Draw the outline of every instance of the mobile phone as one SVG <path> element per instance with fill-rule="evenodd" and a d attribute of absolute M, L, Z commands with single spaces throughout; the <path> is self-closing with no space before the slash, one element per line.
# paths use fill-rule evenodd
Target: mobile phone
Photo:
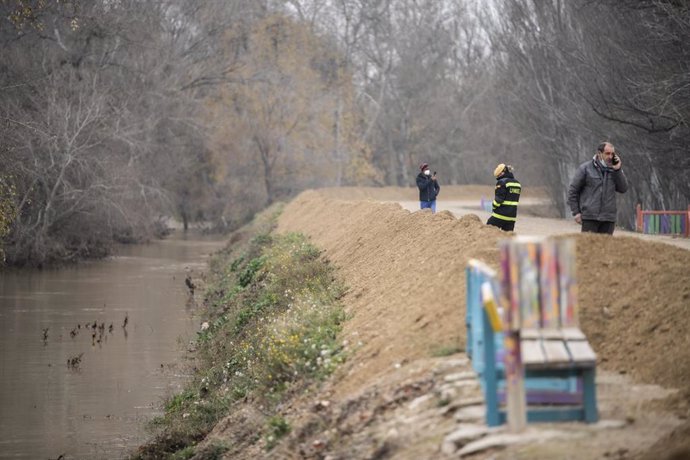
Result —
<path fill-rule="evenodd" d="M 612 165 L 616 165 L 620 162 L 619 158 L 617 154 L 614 154 L 612 158 Z"/>

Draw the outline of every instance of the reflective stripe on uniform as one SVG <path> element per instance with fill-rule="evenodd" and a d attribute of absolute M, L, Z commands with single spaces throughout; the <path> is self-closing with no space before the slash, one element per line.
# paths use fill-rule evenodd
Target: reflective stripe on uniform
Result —
<path fill-rule="evenodd" d="M 518 206 L 518 202 L 516 201 L 504 201 L 501 203 L 499 203 L 494 200 L 492 204 L 496 207 L 498 207 L 502 205 L 514 206 Z"/>
<path fill-rule="evenodd" d="M 505 184 L 507 188 L 508 187 L 514 187 L 521 188 L 521 184 L 517 182 L 509 182 Z"/>
<path fill-rule="evenodd" d="M 495 217 L 502 220 L 509 221 L 516 221 L 516 217 L 511 217 L 503 216 L 494 212 L 494 213 L 491 214 L 492 217 Z"/>

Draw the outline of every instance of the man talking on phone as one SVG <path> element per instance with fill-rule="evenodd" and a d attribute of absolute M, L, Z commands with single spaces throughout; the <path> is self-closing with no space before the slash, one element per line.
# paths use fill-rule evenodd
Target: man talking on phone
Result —
<path fill-rule="evenodd" d="M 628 187 L 626 177 L 622 169 L 622 160 L 611 143 L 603 142 L 597 147 L 597 151 L 592 159 L 580 165 L 570 185 L 568 193 L 568 204 L 577 223 L 581 225 L 582 232 L 588 232 L 608 234 L 613 235 L 617 213 L 616 198 L 616 192 L 625 193 Z"/>

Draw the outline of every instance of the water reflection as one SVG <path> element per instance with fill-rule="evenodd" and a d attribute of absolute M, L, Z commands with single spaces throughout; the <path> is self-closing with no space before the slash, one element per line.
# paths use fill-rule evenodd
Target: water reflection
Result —
<path fill-rule="evenodd" d="M 187 274 L 197 277 L 205 270 L 208 255 L 223 246 L 224 242 L 195 239 L 172 238 L 144 246 L 124 247 L 111 259 L 58 270 L 31 271 L 0 274 L 0 458 L 56 458 L 63 453 L 67 459 L 84 458 L 121 458 L 145 439 L 144 422 L 156 414 L 163 398 L 179 389 L 184 380 L 181 363 L 188 341 L 192 339 L 199 323 L 190 314 L 189 293 L 184 281 Z"/>

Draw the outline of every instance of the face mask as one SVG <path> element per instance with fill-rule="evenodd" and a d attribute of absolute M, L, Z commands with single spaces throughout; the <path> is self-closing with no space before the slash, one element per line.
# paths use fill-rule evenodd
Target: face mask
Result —
<path fill-rule="evenodd" d="M 424 171 L 424 173 L 427 177 L 428 176 L 431 174 L 430 169 L 429 171 L 428 169 Z"/>

